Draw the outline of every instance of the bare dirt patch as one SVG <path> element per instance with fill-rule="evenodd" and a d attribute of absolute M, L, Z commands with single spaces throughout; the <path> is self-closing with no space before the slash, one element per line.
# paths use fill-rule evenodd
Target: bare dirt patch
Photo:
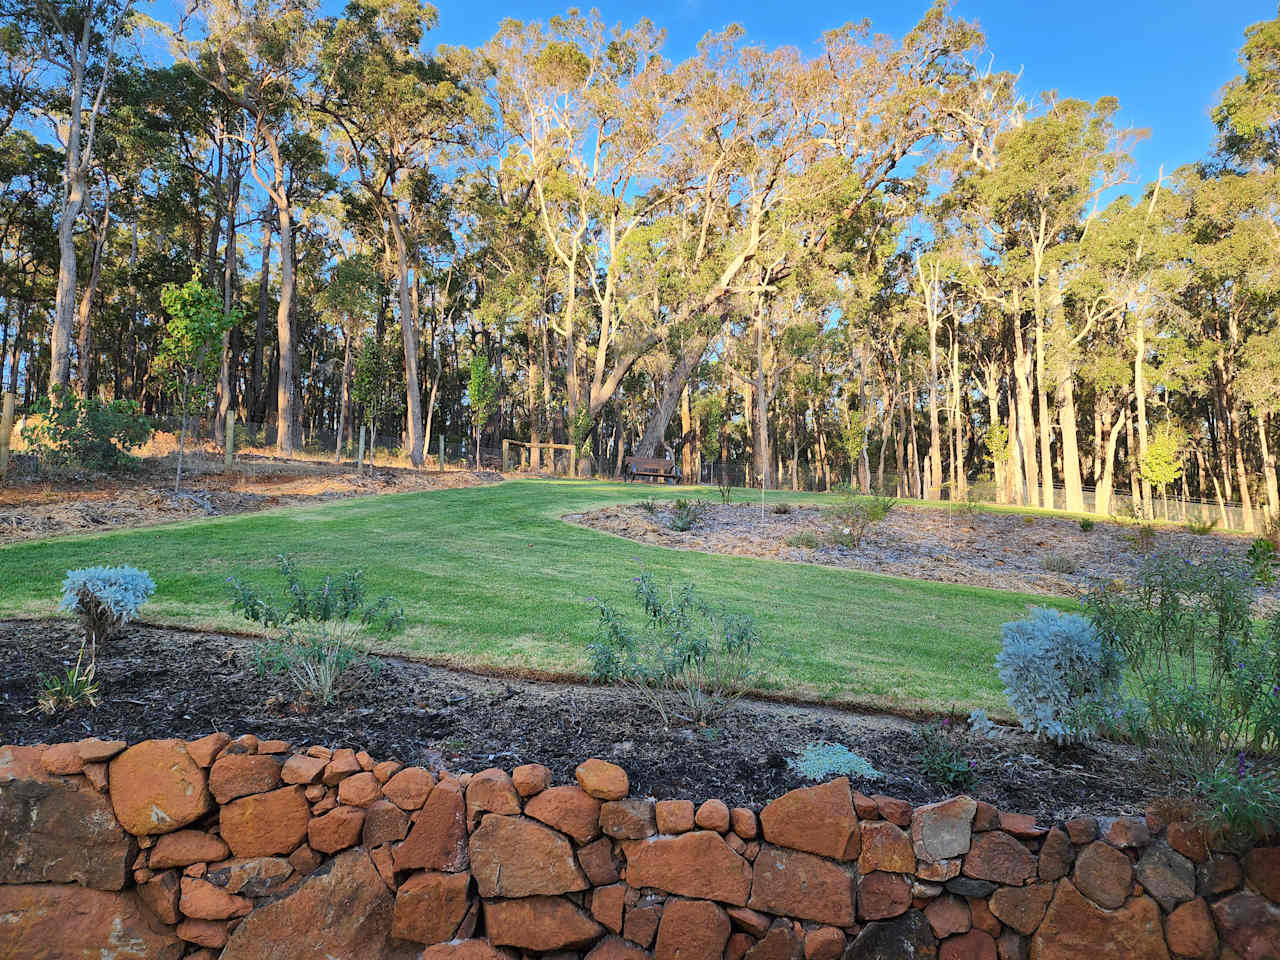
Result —
<path fill-rule="evenodd" d="M 175 496 L 173 489 L 176 462 L 173 456 L 146 458 L 129 474 L 108 476 L 86 473 L 65 474 L 51 479 L 38 473 L 31 458 L 23 457 L 0 491 L 0 544 L 78 533 L 152 525 L 179 520 L 243 513 L 281 506 L 324 502 L 364 495 L 471 486 L 500 481 L 503 476 L 495 471 L 416 469 L 382 466 L 357 474 L 351 465 L 314 460 L 296 460 L 254 455 L 238 456 L 232 474 L 223 473 L 221 459 L 197 456 L 184 464 L 183 491 Z"/>
<path fill-rule="evenodd" d="M 840 742 L 870 761 L 883 778 L 855 781 L 856 788 L 924 804 L 962 791 L 931 780 L 919 767 L 922 725 L 899 717 L 853 713 L 832 708 L 740 700 L 714 727 L 663 727 L 652 711 L 618 688 L 468 674 L 397 658 L 380 659 L 377 671 L 360 670 L 330 707 L 300 701 L 286 681 L 254 670 L 251 638 L 132 625 L 116 640 L 99 648 L 98 672 L 104 703 L 48 717 L 35 708 L 38 677 L 74 662 L 80 638 L 69 620 L 0 621 L 0 743 L 60 742 L 91 736 L 132 741 L 163 736 L 197 737 L 216 730 L 290 740 L 294 743 L 362 747 L 379 757 L 446 767 L 459 772 L 538 761 L 551 767 L 557 782 L 571 782 L 575 765 L 589 755 L 610 758 L 629 771 L 633 795 L 696 799 L 718 797 L 732 804 L 760 804 L 806 782 L 787 763 L 804 745 L 820 740 Z M 964 753 L 973 760 L 977 782 L 963 791 L 1008 810 L 1036 814 L 1044 823 L 1085 813 L 1129 814 L 1176 788 L 1170 773 L 1127 746 L 1109 743 L 1061 750 L 1037 742 L 1016 729 L 1002 727 L 997 739 L 968 739 Z"/>
<path fill-rule="evenodd" d="M 1133 580 L 1146 556 L 1156 550 L 1172 550 L 1197 560 L 1223 554 L 1243 559 L 1251 542 L 1246 536 L 1213 533 L 1198 535 L 1179 527 L 1156 526 L 1152 541 L 1147 544 L 1136 525 L 1099 521 L 1086 532 L 1076 519 L 899 504 L 869 531 L 859 548 L 828 542 L 833 522 L 818 506 L 796 506 L 788 513 L 761 512 L 760 503 L 706 504 L 693 529 L 681 532 L 670 529 L 671 509 L 664 503 L 651 512 L 637 504 L 609 507 L 563 519 L 641 542 L 682 549 L 836 566 L 931 581 L 963 584 L 1051 596 L 1078 597 L 1100 581 Z M 1280 606 L 1280 586 L 1262 589 L 1259 604 L 1266 613 Z"/>

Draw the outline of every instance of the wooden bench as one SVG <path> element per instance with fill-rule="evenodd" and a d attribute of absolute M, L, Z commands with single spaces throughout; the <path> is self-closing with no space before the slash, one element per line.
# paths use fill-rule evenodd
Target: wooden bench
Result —
<path fill-rule="evenodd" d="M 630 482 L 639 477 L 649 477 L 668 482 L 680 479 L 680 470 L 673 460 L 658 458 L 626 457 L 624 461 L 624 480 Z"/>

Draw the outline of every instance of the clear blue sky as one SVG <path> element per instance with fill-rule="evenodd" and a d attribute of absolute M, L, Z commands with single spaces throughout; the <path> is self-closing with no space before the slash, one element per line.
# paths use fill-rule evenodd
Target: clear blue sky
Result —
<path fill-rule="evenodd" d="M 1023 70 L 1023 94 L 1030 97 L 1052 88 L 1062 95 L 1092 100 L 1107 94 L 1119 98 L 1123 124 L 1150 129 L 1150 137 L 1136 149 L 1137 177 L 1153 180 L 1162 163 L 1167 171 L 1202 157 L 1212 146 L 1213 128 L 1208 115 L 1222 85 L 1238 72 L 1236 57 L 1247 25 L 1277 16 L 1277 5 L 1259 0 L 1074 0 L 958 0 L 953 9 L 962 17 L 977 20 L 985 32 L 998 69 Z M 879 0 L 854 5 L 820 0 L 680 0 L 670 3 L 608 1 L 577 4 L 581 9 L 599 8 L 606 23 L 631 22 L 644 15 L 668 31 L 667 55 L 675 60 L 688 55 L 704 32 L 741 22 L 752 40 L 771 46 L 789 44 L 806 49 L 826 30 L 867 16 L 875 30 L 901 37 L 928 7 L 926 2 Z M 475 45 L 489 39 L 503 17 L 540 20 L 565 11 L 569 5 L 545 0 L 436 0 L 441 22 L 432 39 L 438 43 Z"/>

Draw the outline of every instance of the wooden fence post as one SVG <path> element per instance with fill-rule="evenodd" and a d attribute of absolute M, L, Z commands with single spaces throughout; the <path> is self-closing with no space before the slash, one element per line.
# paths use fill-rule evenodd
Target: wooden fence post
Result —
<path fill-rule="evenodd" d="M 438 439 L 439 462 L 441 472 L 445 471 L 445 438 L 443 434 L 441 434 Z"/>
<path fill-rule="evenodd" d="M 576 444 L 569 444 L 570 462 L 570 477 L 577 478 L 577 448 Z"/>
<path fill-rule="evenodd" d="M 502 470 L 506 471 L 508 467 L 510 440 L 505 438 L 502 441 Z"/>
<path fill-rule="evenodd" d="M 234 434 L 235 422 L 234 408 L 228 407 L 226 412 L 224 458 L 224 472 L 229 474 L 232 472 L 235 444 Z"/>
<path fill-rule="evenodd" d="M 16 396 L 15 392 L 5 392 L 3 396 L 3 406 L 0 415 L 0 477 L 4 476 L 7 472 L 9 462 L 11 437 L 15 414 Z"/>
<path fill-rule="evenodd" d="M 357 474 L 361 471 L 363 464 L 363 460 L 365 448 L 365 426 L 363 423 L 360 428 L 357 464 Z"/>

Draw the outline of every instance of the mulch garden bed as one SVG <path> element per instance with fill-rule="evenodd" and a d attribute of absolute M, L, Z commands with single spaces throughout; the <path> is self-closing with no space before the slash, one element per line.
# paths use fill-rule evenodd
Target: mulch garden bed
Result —
<path fill-rule="evenodd" d="M 1183 527 L 1164 524 L 1152 527 L 1152 539 L 1146 542 L 1137 524 L 1098 521 L 1087 531 L 1073 518 L 901 504 L 895 505 L 885 519 L 871 526 L 861 545 L 855 548 L 828 541 L 832 518 L 816 506 L 794 506 L 789 513 L 763 512 L 758 501 L 725 505 L 707 502 L 692 530 L 670 530 L 671 510 L 664 502 L 651 511 L 636 503 L 565 516 L 564 520 L 654 545 L 857 569 L 937 582 L 956 583 L 1053 596 L 1079 597 L 1099 582 L 1132 581 L 1152 551 L 1173 551 L 1197 560 L 1224 554 L 1243 560 L 1253 540 L 1248 535 L 1214 532 L 1199 535 Z M 1258 608 L 1264 615 L 1280 608 L 1279 583 L 1259 590 Z"/>
<path fill-rule="evenodd" d="M 1116 815 L 1139 812 L 1152 800 L 1177 790 L 1169 771 L 1130 747 L 1108 743 L 1064 750 L 1037 743 L 1019 730 L 1002 727 L 996 739 L 969 739 L 965 749 L 976 765 L 977 783 L 963 792 L 932 781 L 920 770 L 921 724 L 895 716 L 859 714 L 825 707 L 740 700 L 713 727 L 662 727 L 653 710 L 618 688 L 474 675 L 395 658 L 380 659 L 374 672 L 362 667 L 332 706 L 299 701 L 287 679 L 257 673 L 252 662 L 252 638 L 135 625 L 98 651 L 102 705 L 46 716 L 35 707 L 39 675 L 62 670 L 75 659 L 80 637 L 71 620 L 0 621 L 0 743 L 25 744 L 76 740 L 90 736 L 134 742 L 151 737 L 195 738 L 216 730 L 311 744 L 365 748 L 375 756 L 463 772 L 539 761 L 552 769 L 556 782 L 571 782 L 575 765 L 591 755 L 611 759 L 629 771 L 633 795 L 699 800 L 715 796 L 731 804 L 761 804 L 807 782 L 787 761 L 812 741 L 840 742 L 869 760 L 883 778 L 854 782 L 865 794 L 882 793 L 918 804 L 965 792 L 1010 811 L 1029 813 L 1047 823 L 1086 813 Z"/>
<path fill-rule="evenodd" d="M 59 476 L 54 483 L 39 472 L 32 456 L 21 457 L 0 491 L 0 544 L 72 534 L 141 527 L 181 520 L 246 513 L 289 505 L 306 505 L 366 495 L 469 486 L 498 482 L 504 478 L 496 471 L 413 469 L 380 466 L 357 474 L 350 465 L 241 455 L 232 474 L 221 473 L 221 460 L 196 458 L 184 467 L 183 491 L 175 496 L 173 489 L 175 464 L 172 456 L 141 460 L 134 471 L 113 475 L 84 472 Z"/>

